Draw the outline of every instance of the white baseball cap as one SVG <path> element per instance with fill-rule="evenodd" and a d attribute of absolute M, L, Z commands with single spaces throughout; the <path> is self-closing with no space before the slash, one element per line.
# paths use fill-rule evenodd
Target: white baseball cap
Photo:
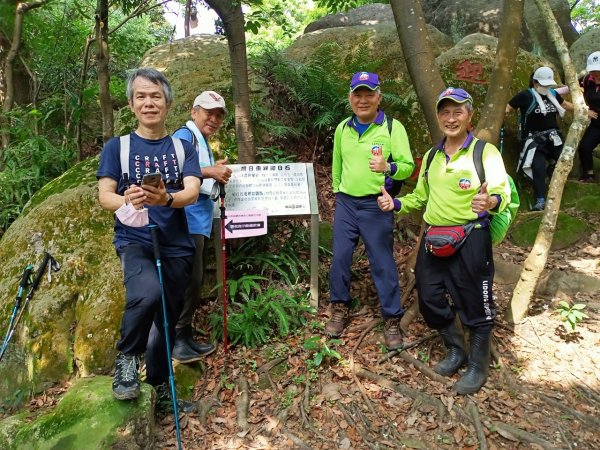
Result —
<path fill-rule="evenodd" d="M 222 96 L 216 92 L 212 91 L 204 91 L 194 99 L 193 107 L 199 106 L 207 110 L 219 108 L 223 109 L 226 114 L 228 112 L 226 107 L 225 102 Z"/>
<path fill-rule="evenodd" d="M 592 53 L 588 56 L 587 63 L 586 71 L 588 72 L 595 71 L 600 71 L 600 51 L 597 51 Z"/>
<path fill-rule="evenodd" d="M 557 84 L 553 78 L 553 70 L 549 67 L 544 66 L 539 68 L 534 72 L 533 79 L 543 86 L 552 86 Z"/>

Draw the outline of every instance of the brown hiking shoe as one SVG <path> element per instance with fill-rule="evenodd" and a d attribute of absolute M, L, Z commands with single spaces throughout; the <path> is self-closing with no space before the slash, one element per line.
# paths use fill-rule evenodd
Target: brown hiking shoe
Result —
<path fill-rule="evenodd" d="M 403 345 L 403 335 L 402 331 L 400 327 L 400 322 L 401 318 L 397 317 L 393 317 L 385 320 L 384 329 L 384 334 L 385 344 L 388 350 L 394 350 L 401 349 Z"/>
<path fill-rule="evenodd" d="M 327 323 L 325 327 L 325 333 L 329 336 L 335 338 L 339 337 L 348 323 L 349 317 L 349 307 L 344 303 L 331 303 L 331 318 Z"/>

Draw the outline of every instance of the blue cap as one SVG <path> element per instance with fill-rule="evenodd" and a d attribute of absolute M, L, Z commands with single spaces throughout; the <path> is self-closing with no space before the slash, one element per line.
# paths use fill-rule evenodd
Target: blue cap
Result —
<path fill-rule="evenodd" d="M 377 74 L 369 72 L 356 72 L 352 77 L 350 85 L 350 90 L 353 91 L 360 87 L 365 87 L 369 89 L 374 90 L 380 86 L 379 77 Z"/>
<path fill-rule="evenodd" d="M 466 102 L 473 103 L 473 100 L 471 96 L 468 92 L 461 88 L 448 87 L 439 95 L 436 104 L 436 109 L 438 109 L 440 103 L 445 99 L 449 99 L 456 103 L 461 104 Z"/>

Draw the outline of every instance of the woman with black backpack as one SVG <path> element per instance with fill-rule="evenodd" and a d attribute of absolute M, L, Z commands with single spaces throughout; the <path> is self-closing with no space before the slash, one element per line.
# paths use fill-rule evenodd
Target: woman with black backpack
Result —
<path fill-rule="evenodd" d="M 563 146 L 563 140 L 558 125 L 557 116 L 563 117 L 566 110 L 573 110 L 572 104 L 564 99 L 552 88 L 558 84 L 554 80 L 554 73 L 550 67 L 540 67 L 534 73 L 531 80 L 529 89 L 519 92 L 507 103 L 506 114 L 519 108 L 521 116 L 521 138 L 524 143 L 520 157 L 517 171 L 522 172 L 533 181 L 534 191 L 536 200 L 532 210 L 541 212 L 545 207 L 546 188 L 545 184 L 546 175 L 552 173 L 555 163 L 559 159 Z"/>

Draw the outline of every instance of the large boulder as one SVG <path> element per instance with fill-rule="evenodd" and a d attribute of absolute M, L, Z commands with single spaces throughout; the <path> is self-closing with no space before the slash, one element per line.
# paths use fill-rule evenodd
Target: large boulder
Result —
<path fill-rule="evenodd" d="M 487 35 L 498 37 L 502 18 L 502 12 L 503 0 L 458 0 L 453 2 L 441 1 L 433 1 L 421 2 L 426 21 L 451 37 L 455 43 L 468 35 L 478 33 L 489 34 Z M 531 41 L 527 30 L 524 25 L 521 29 L 520 47 L 531 51 Z"/>
<path fill-rule="evenodd" d="M 89 449 L 106 450 L 113 449 L 130 450 L 151 448 L 153 438 L 154 410 L 153 389 L 148 385 L 142 385 L 140 397 L 135 401 L 117 401 L 112 397 L 111 386 L 112 379 L 108 377 L 83 378 L 76 382 L 54 407 L 36 416 L 26 412 L 0 421 L 0 448 L 7 450 L 29 449 L 34 450 L 74 450 Z"/>
<path fill-rule="evenodd" d="M 167 129 L 172 132 L 184 124 L 190 117 L 190 113 L 195 97 L 204 90 L 214 90 L 223 95 L 230 111 L 234 111 L 231 93 L 231 74 L 228 47 L 226 38 L 222 36 L 209 34 L 199 34 L 154 47 L 147 52 L 140 63 L 140 67 L 153 67 L 165 74 L 173 89 L 174 99 L 173 105 L 167 119 Z M 129 108 L 124 108 L 117 114 L 115 134 L 119 135 L 130 131 L 135 126 L 135 120 Z"/>
<path fill-rule="evenodd" d="M 305 34 L 324 29 L 339 27 L 344 27 L 360 25 L 370 26 L 380 24 L 386 22 L 394 22 L 394 17 L 390 4 L 385 4 L 373 3 L 350 10 L 346 12 L 329 15 L 321 18 L 309 24 L 304 31 Z"/>
<path fill-rule="evenodd" d="M 584 72 L 587 64 L 587 58 L 592 53 L 600 50 L 600 27 L 589 30 L 582 35 L 569 47 L 569 52 L 576 69 L 580 74 Z"/>
<path fill-rule="evenodd" d="M 97 200 L 97 185 L 95 174 L 99 159 L 95 158 L 78 164 L 35 194 L 21 215 L 10 227 L 0 241 L 0 258 L 3 268 L 3 275 L 0 280 L 0 323 L 6 324 L 13 304 L 21 272 L 26 264 L 39 265 L 45 250 L 51 253 L 62 266 L 61 270 L 53 274 L 51 284 L 44 278 L 35 292 L 0 365 L 0 399 L 11 397 L 16 392 L 39 392 L 59 380 L 78 375 L 107 372 L 113 365 L 121 315 L 124 303 L 124 293 L 119 262 L 112 245 L 112 215 L 100 207 Z"/>
<path fill-rule="evenodd" d="M 538 8 L 534 0 L 525 0 L 523 16 L 530 34 L 540 51 L 542 56 L 549 60 L 558 67 L 562 67 L 554 44 L 549 35 L 548 28 L 541 16 Z M 549 0 L 549 4 L 552 10 L 568 47 L 578 39 L 579 34 L 575 29 L 571 21 L 570 6 L 568 0 Z"/>

